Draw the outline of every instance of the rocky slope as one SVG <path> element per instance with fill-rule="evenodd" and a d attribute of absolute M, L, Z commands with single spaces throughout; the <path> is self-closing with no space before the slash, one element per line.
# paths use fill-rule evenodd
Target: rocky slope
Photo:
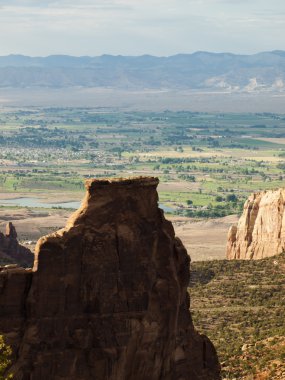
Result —
<path fill-rule="evenodd" d="M 178 380 L 219 379 L 219 365 L 214 347 L 208 339 L 195 331 L 189 310 L 189 297 L 186 290 L 189 280 L 189 257 L 180 240 L 176 238 L 171 223 L 165 220 L 163 213 L 157 206 L 158 198 L 156 190 L 158 180 L 154 178 L 139 178 L 130 180 L 93 180 L 86 183 L 87 193 L 81 207 L 70 219 L 65 228 L 40 240 L 37 245 L 33 270 L 3 269 L 0 273 L 0 331 L 13 348 L 14 356 L 11 370 L 16 379 L 29 380 L 51 379 L 56 380 Z"/>
<path fill-rule="evenodd" d="M 4 261 L 16 263 L 23 266 L 31 266 L 34 260 L 34 256 L 32 252 L 27 248 L 19 244 L 17 237 L 17 233 L 15 227 L 10 221 L 6 226 L 6 230 L 4 234 L 0 232 L 0 262 Z"/>
<path fill-rule="evenodd" d="M 285 380 L 285 322 L 284 318 L 285 300 L 284 276 L 285 270 L 285 253 L 277 256 L 259 260 L 218 260 L 191 263 L 191 313 L 196 327 L 210 337 L 216 348 L 221 362 L 223 379 L 250 380 Z"/>
<path fill-rule="evenodd" d="M 237 226 L 232 226 L 229 231 L 228 236 L 227 250 L 226 255 L 228 259 L 260 259 L 276 255 L 285 251 L 285 214 L 284 210 L 285 200 L 285 189 L 281 189 L 274 191 L 266 191 L 252 194 L 246 202 L 244 206 L 244 210 Z"/>

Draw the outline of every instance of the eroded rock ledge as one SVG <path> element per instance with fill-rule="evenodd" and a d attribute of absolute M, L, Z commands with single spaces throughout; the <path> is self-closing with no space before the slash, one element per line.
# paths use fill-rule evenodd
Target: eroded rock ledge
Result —
<path fill-rule="evenodd" d="M 33 270 L 5 270 L 0 273 L 0 332 L 4 333 L 14 350 L 14 363 L 11 369 L 17 380 L 174 380 L 219 379 L 219 366 L 214 347 L 206 337 L 198 334 L 194 329 L 189 310 L 189 297 L 187 291 L 189 280 L 189 257 L 180 240 L 175 237 L 172 224 L 165 220 L 163 213 L 157 206 L 158 196 L 156 190 L 158 178 L 137 178 L 121 180 L 94 180 L 86 182 L 87 193 L 81 207 L 70 219 L 66 227 L 54 234 L 41 238 L 37 245 Z"/>
<path fill-rule="evenodd" d="M 280 189 L 275 191 L 265 191 L 252 194 L 246 202 L 244 206 L 244 210 L 237 226 L 232 226 L 229 231 L 228 237 L 227 252 L 226 254 L 228 259 L 261 259 L 279 254 L 285 250 L 285 189 Z"/>

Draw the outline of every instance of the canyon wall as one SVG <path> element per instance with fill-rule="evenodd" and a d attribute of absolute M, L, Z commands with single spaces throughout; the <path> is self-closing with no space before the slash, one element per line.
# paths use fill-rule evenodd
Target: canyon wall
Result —
<path fill-rule="evenodd" d="M 189 295 L 186 290 L 189 283 L 189 257 L 180 240 L 175 236 L 172 224 L 164 218 L 163 211 L 158 208 L 158 196 L 156 190 L 158 178 L 138 178 L 122 180 L 91 180 L 86 182 L 87 193 L 80 209 L 72 216 L 64 229 L 43 238 L 37 244 L 33 269 L 3 268 L 0 272 L 0 333 L 4 334 L 14 353 L 11 370 L 15 380 L 200 380 L 215 380 L 220 378 L 220 368 L 215 350 L 208 338 L 195 332 L 189 309 Z"/>
<path fill-rule="evenodd" d="M 243 213 L 239 221 L 237 226 L 232 226 L 229 231 L 227 249 L 226 255 L 228 259 L 260 259 L 276 255 L 285 251 L 285 214 L 284 210 L 285 198 L 285 189 L 280 189 L 275 191 L 265 191 L 252 194 L 245 203 Z"/>

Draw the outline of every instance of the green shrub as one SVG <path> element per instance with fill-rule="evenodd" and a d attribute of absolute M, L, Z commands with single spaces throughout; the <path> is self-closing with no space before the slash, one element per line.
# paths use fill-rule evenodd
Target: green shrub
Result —
<path fill-rule="evenodd" d="M 7 378 L 4 374 L 6 370 L 11 363 L 10 357 L 12 353 L 12 351 L 10 347 L 5 344 L 3 336 L 0 335 L 0 380 L 5 380 L 12 379 L 12 375 L 9 375 Z"/>

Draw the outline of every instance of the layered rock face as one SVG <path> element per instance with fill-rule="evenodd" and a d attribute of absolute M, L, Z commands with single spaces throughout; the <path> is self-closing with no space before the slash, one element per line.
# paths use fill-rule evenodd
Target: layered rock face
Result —
<path fill-rule="evenodd" d="M 176 238 L 171 223 L 165 220 L 163 213 L 157 206 L 158 198 L 156 190 L 158 182 L 157 178 L 138 178 L 130 180 L 93 180 L 86 183 L 87 193 L 81 207 L 70 219 L 65 229 L 41 239 L 37 245 L 33 270 L 6 269 L 0 272 L 0 332 L 5 335 L 14 350 L 15 356 L 11 371 L 17 380 L 176 380 L 219 379 L 219 365 L 214 347 L 206 337 L 198 334 L 194 329 L 189 310 L 189 297 L 187 290 L 189 279 L 189 257 L 180 240 Z"/>
<path fill-rule="evenodd" d="M 5 234 L 0 232 L 0 250 L 1 256 L 11 260 L 16 263 L 23 266 L 28 267 L 33 265 L 34 257 L 33 253 L 27 248 L 19 244 L 17 237 L 17 233 L 15 227 L 10 221 L 6 226 L 6 230 Z"/>
<path fill-rule="evenodd" d="M 285 189 L 280 189 L 276 191 L 266 191 L 252 194 L 246 202 L 244 206 L 244 210 L 237 226 L 232 226 L 229 231 L 227 249 L 226 255 L 228 259 L 260 259 L 276 255 L 285 251 Z"/>

